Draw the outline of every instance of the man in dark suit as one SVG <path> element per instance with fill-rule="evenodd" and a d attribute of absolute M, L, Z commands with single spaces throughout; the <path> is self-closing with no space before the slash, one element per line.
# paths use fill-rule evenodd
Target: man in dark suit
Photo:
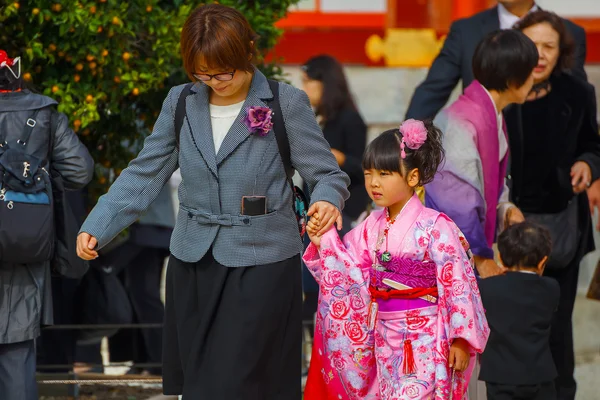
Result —
<path fill-rule="evenodd" d="M 446 103 L 460 79 L 464 88 L 474 80 L 471 63 L 475 48 L 484 36 L 490 32 L 500 29 L 510 29 L 522 17 L 530 11 L 534 11 L 538 8 L 533 0 L 498 0 L 498 6 L 479 13 L 471 17 L 459 20 L 452 24 L 442 49 L 433 63 L 425 80 L 415 90 L 405 118 L 425 119 L 434 117 Z M 572 71 L 574 75 L 587 79 L 584 69 L 584 64 L 586 56 L 586 38 L 584 29 L 568 20 L 564 20 L 577 45 L 575 61 Z"/>
<path fill-rule="evenodd" d="M 486 382 L 487 392 L 487 400 L 557 400 L 557 394 L 554 381 L 557 375 L 549 343 L 551 323 L 559 303 L 560 289 L 558 282 L 552 278 L 541 276 L 551 251 L 551 239 L 548 230 L 530 223 L 525 222 L 508 227 L 499 237 L 498 244 L 501 260 L 507 269 L 507 274 L 481 280 L 479 284 L 482 299 L 491 333 L 484 352 L 481 357 L 481 367 L 479 379 Z"/>

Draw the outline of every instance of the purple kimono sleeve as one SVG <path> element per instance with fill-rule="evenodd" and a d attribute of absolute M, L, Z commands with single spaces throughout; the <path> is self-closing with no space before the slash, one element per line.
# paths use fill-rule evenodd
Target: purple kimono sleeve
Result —
<path fill-rule="evenodd" d="M 426 207 L 442 212 L 452 219 L 464 234 L 474 254 L 481 257 L 493 259 L 494 255 L 493 250 L 487 240 L 485 233 L 485 219 L 486 211 L 485 200 L 477 189 L 451 172 L 445 170 L 438 173 L 433 182 L 426 185 L 425 194 L 425 203 Z"/>

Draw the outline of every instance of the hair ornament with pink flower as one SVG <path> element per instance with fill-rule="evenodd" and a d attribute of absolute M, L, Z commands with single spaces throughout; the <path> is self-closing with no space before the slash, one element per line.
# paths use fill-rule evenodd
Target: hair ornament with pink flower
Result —
<path fill-rule="evenodd" d="M 400 124 L 399 131 L 402 135 L 400 146 L 401 150 L 401 159 L 406 158 L 405 146 L 413 150 L 417 150 L 424 144 L 427 139 L 427 130 L 424 123 L 422 121 L 413 119 L 409 119 Z"/>

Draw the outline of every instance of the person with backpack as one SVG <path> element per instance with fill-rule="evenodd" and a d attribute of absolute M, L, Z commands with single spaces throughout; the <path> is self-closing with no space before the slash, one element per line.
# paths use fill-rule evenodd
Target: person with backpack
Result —
<path fill-rule="evenodd" d="M 179 210 L 170 245 L 171 255 L 167 271 L 165 318 L 163 336 L 163 392 L 167 395 L 183 395 L 184 399 L 301 400 L 301 274 L 300 253 L 304 250 L 300 232 L 304 217 L 300 193 L 290 181 L 295 168 L 309 186 L 311 203 L 307 214 L 319 213 L 321 232 L 327 231 L 335 222 L 341 228 L 341 211 L 348 196 L 349 177 L 341 171 L 317 122 L 306 93 L 289 85 L 268 80 L 254 65 L 256 36 L 245 17 L 235 9 L 217 4 L 208 4 L 195 9 L 184 24 L 181 36 L 181 51 L 185 70 L 194 84 L 173 87 L 165 100 L 152 134 L 145 140 L 143 149 L 122 173 L 92 211 L 83 225 L 78 240 L 78 254 L 85 259 L 91 259 L 122 230 L 137 220 L 153 201 L 176 169 L 180 167 L 182 179 L 179 189 Z"/>
<path fill-rule="evenodd" d="M 88 151 L 68 125 L 67 117 L 55 110 L 56 101 L 25 89 L 21 75 L 21 58 L 10 59 L 5 51 L 0 50 L 0 398 L 14 400 L 37 400 L 35 340 L 40 334 L 41 326 L 53 324 L 51 286 L 51 268 L 61 274 L 70 275 L 73 271 L 66 271 L 64 262 L 56 264 L 56 253 L 66 258 L 63 233 L 66 222 L 63 218 L 64 197 L 57 196 L 58 190 L 82 188 L 92 179 L 94 162 Z"/>

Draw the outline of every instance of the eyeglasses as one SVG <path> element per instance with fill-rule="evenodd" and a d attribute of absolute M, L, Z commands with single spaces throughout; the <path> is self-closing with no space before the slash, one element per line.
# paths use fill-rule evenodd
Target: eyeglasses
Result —
<path fill-rule="evenodd" d="M 233 72 L 221 73 L 212 75 L 208 74 L 198 74 L 194 73 L 193 75 L 196 79 L 200 81 L 207 82 L 213 79 L 213 78 L 219 81 L 230 81 L 233 79 L 234 75 L 236 72 L 236 70 L 231 71 Z"/>

